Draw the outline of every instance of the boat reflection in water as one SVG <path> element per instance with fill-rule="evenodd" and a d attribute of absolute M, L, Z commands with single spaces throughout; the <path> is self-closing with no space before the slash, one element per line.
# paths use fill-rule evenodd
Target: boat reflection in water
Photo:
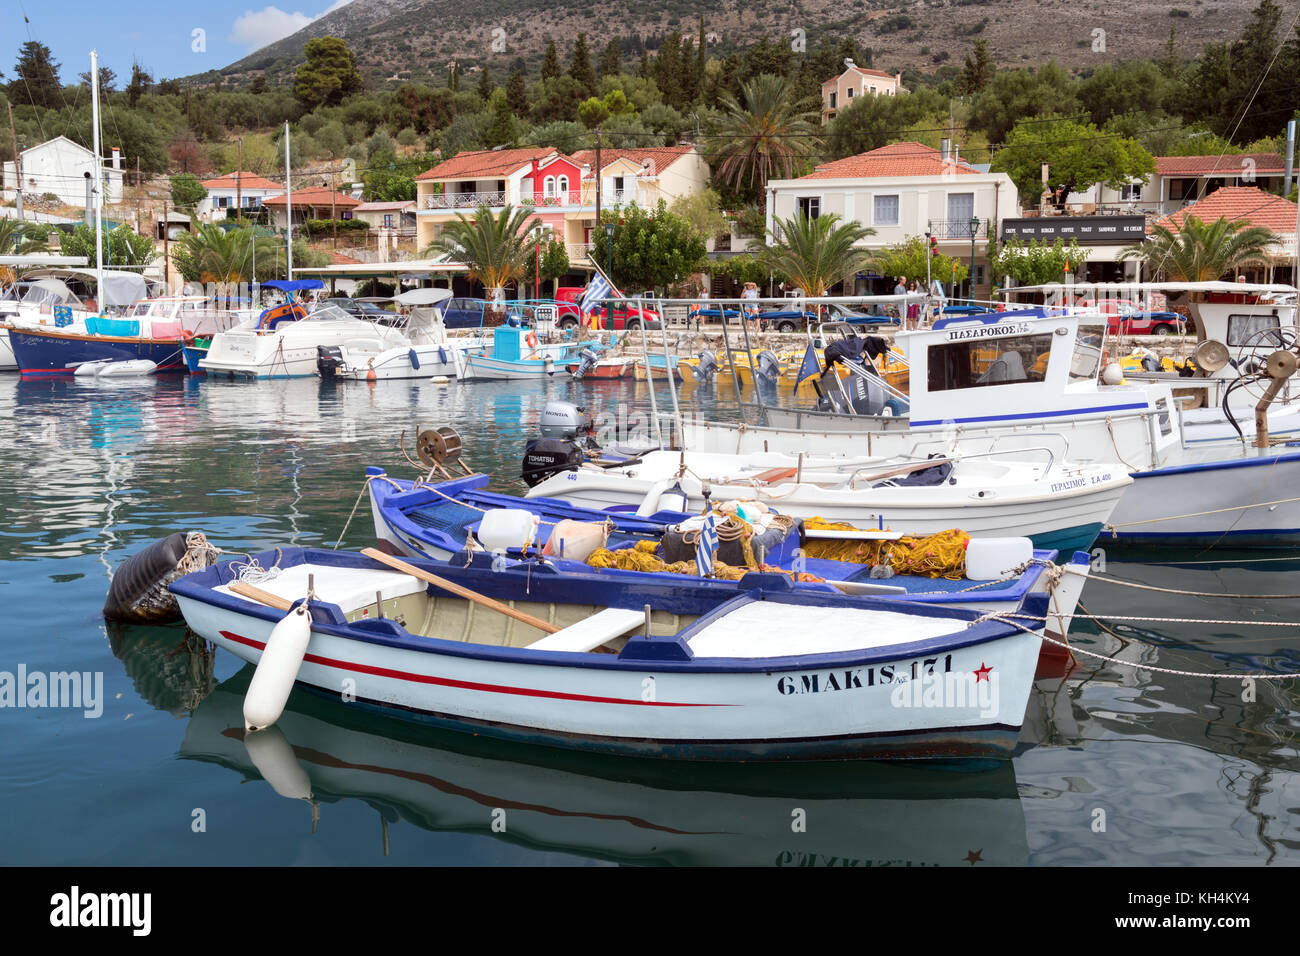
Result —
<path fill-rule="evenodd" d="M 345 702 L 298 689 L 275 727 L 245 736 L 241 705 L 253 670 L 250 665 L 222 684 L 194 710 L 180 751 L 181 757 L 223 764 L 250 779 L 263 778 L 282 796 L 311 803 L 312 822 L 329 815 L 328 804 L 358 798 L 375 808 L 386 821 L 406 820 L 426 830 L 480 833 L 528 846 L 630 864 L 824 866 L 1025 865 L 1028 855 L 1024 818 L 1011 762 L 950 764 L 854 762 L 776 765 L 691 765 L 633 758 L 606 760 L 543 748 L 530 748 L 411 727 Z"/>

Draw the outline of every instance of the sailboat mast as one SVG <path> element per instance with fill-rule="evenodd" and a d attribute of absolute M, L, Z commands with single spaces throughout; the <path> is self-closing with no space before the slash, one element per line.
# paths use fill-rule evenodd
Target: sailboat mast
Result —
<path fill-rule="evenodd" d="M 287 281 L 293 281 L 292 218 L 292 202 L 290 164 L 290 132 L 288 120 L 286 121 L 284 139 L 286 175 L 286 203 L 287 221 L 286 234 L 287 256 Z"/>
<path fill-rule="evenodd" d="M 95 180 L 94 185 L 94 210 L 96 257 L 96 297 L 101 314 L 105 309 L 104 262 L 102 234 L 103 167 L 100 134 L 100 109 L 98 64 L 97 51 L 90 51 L 92 98 L 93 158 Z"/>

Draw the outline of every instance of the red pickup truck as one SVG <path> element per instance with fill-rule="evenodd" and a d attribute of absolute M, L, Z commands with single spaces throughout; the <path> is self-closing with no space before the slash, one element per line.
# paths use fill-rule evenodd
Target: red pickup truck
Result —
<path fill-rule="evenodd" d="M 603 306 L 597 311 L 598 329 L 603 330 L 618 331 L 639 329 L 643 323 L 646 330 L 658 330 L 663 328 L 660 314 L 650 309 L 637 309 L 635 305 L 624 301 L 609 302 L 609 309 Z M 558 304 L 557 324 L 560 329 L 576 328 L 581 324 L 582 318 L 578 305 L 586 287 L 562 287 L 556 290 L 556 300 Z"/>

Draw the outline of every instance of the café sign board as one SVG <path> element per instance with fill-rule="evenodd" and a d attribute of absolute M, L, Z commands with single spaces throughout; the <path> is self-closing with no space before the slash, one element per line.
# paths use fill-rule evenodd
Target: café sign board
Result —
<path fill-rule="evenodd" d="M 1080 245 L 1129 244 L 1144 240 L 1146 235 L 1146 221 L 1143 215 L 1131 216 L 1105 216 L 1049 217 L 1006 219 L 1002 224 L 1002 240 L 1014 238 L 1024 240 L 1038 239 L 1051 242 L 1058 238 L 1067 244 L 1074 238 Z"/>

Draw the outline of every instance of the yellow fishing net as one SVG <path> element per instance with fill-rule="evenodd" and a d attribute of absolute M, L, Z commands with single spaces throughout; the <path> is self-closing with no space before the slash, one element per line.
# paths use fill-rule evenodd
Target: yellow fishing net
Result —
<path fill-rule="evenodd" d="M 603 548 L 595 549 L 585 563 L 596 568 L 613 568 L 646 572 L 662 572 L 695 576 L 698 570 L 694 561 L 682 561 L 668 564 L 654 554 L 657 544 L 652 541 L 641 541 L 633 548 L 614 550 Z M 766 564 L 754 564 L 747 567 L 730 565 L 715 561 L 713 576 L 719 579 L 737 581 L 751 570 L 788 574 L 799 582 L 823 582 L 823 578 L 805 573 L 794 573 Z M 752 552 L 746 550 L 746 557 L 752 559 Z"/>
<path fill-rule="evenodd" d="M 807 557 L 876 565 L 887 564 L 895 573 L 958 580 L 964 578 L 966 546 L 971 537 L 959 529 L 951 529 L 924 537 L 906 536 L 895 541 L 830 539 L 807 540 L 802 547 Z M 848 523 L 827 521 L 819 516 L 804 520 L 806 530 L 861 530 Z"/>

